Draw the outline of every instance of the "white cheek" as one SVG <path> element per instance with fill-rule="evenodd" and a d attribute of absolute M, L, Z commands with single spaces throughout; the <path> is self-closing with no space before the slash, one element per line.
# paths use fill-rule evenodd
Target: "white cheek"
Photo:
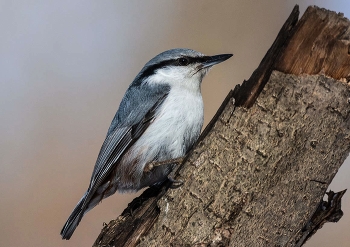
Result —
<path fill-rule="evenodd" d="M 187 88 L 190 90 L 200 90 L 200 84 L 203 77 L 202 73 L 196 73 L 191 69 L 186 67 L 182 67 L 181 66 L 177 67 L 170 67 L 164 68 L 157 70 L 155 74 L 147 78 L 147 83 L 152 84 L 162 84 L 166 83 L 172 87 L 178 87 Z"/>
<path fill-rule="evenodd" d="M 152 83 L 163 83 L 165 82 L 171 84 L 179 84 L 175 82 L 177 82 L 182 81 L 186 79 L 186 74 L 188 74 L 188 68 L 187 70 L 181 67 L 168 67 L 170 68 L 165 68 L 157 70 L 155 74 L 150 77 L 149 78 L 149 82 Z"/>

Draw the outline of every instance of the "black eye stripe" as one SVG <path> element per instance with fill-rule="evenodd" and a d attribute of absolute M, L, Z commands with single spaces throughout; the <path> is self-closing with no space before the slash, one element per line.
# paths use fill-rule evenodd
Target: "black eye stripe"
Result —
<path fill-rule="evenodd" d="M 141 78 L 145 78 L 150 76 L 154 74 L 157 69 L 158 71 L 158 69 L 172 65 L 173 66 L 185 66 L 180 64 L 179 63 L 179 59 L 182 57 L 175 59 L 173 59 L 165 60 L 161 62 L 150 66 L 142 72 L 140 76 Z M 202 63 L 207 61 L 211 58 L 209 56 L 197 57 L 187 57 L 185 56 L 181 58 L 186 58 L 188 61 L 187 65 L 197 63 Z"/>
<path fill-rule="evenodd" d="M 205 57 L 183 57 L 176 59 L 178 60 L 182 58 L 188 59 L 186 60 L 188 61 L 187 65 L 190 64 L 198 63 L 202 63 L 207 61 L 211 58 L 207 56 L 203 56 Z M 181 64 L 177 64 L 177 66 L 182 66 Z M 174 65 L 176 65 L 175 63 Z"/>

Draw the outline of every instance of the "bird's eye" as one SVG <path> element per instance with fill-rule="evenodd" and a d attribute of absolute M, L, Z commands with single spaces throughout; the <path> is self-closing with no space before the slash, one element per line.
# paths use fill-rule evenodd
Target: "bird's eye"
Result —
<path fill-rule="evenodd" d="M 189 59 L 185 57 L 182 57 L 178 59 L 178 64 L 181 66 L 185 66 L 189 64 Z"/>

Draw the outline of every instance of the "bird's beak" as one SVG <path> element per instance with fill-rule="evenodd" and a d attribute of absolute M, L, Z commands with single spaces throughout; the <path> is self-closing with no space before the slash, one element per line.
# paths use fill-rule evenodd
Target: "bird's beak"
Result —
<path fill-rule="evenodd" d="M 207 68 L 222 62 L 228 59 L 234 55 L 232 54 L 222 54 L 218 55 L 210 56 L 208 57 L 209 59 L 202 63 L 202 69 L 205 68 Z"/>

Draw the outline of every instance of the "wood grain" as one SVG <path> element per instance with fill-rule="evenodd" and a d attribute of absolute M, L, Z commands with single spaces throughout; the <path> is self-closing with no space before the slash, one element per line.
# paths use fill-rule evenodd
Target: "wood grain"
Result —
<path fill-rule="evenodd" d="M 312 7 L 308 7 L 305 13 L 298 23 L 295 31 L 283 54 L 277 63 L 275 69 L 287 73 L 299 75 L 300 74 L 324 74 L 335 79 L 349 78 L 350 72 L 350 23 L 348 19 L 339 14 L 323 9 Z"/>

